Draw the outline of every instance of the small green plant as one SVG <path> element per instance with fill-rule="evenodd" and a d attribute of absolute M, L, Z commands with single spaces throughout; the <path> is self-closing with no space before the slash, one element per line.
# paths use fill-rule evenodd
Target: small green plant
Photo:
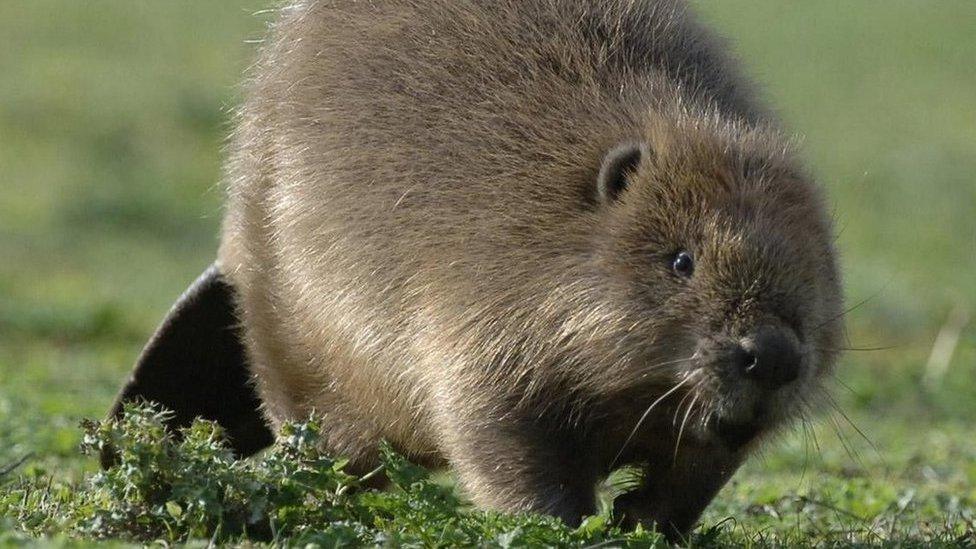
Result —
<path fill-rule="evenodd" d="M 201 539 L 224 543 L 265 542 L 288 545 L 434 547 L 476 546 L 489 547 L 588 546 L 598 544 L 631 547 L 648 547 L 663 543 L 658 534 L 639 529 L 626 534 L 613 526 L 610 513 L 613 498 L 636 484 L 632 474 L 608 481 L 599 515 L 587 519 L 575 530 L 550 517 L 477 511 L 464 503 L 449 486 L 432 481 L 427 471 L 413 464 L 384 444 L 381 450 L 381 468 L 362 478 L 345 472 L 346 461 L 322 454 L 318 447 L 319 425 L 315 420 L 284 426 L 277 444 L 263 455 L 247 460 L 237 460 L 223 442 L 221 428 L 212 422 L 198 421 L 175 436 L 163 427 L 168 413 L 152 407 L 130 407 L 120 420 L 84 423 L 83 451 L 96 455 L 111 446 L 118 456 L 114 466 L 91 475 L 79 485 L 59 484 L 42 472 L 30 473 L 0 492 L 0 516 L 10 517 L 14 529 L 32 535 L 63 535 L 86 539 L 112 539 L 140 542 L 159 540 L 172 543 Z M 365 489 L 364 485 L 368 477 L 384 473 L 391 483 L 388 490 Z"/>

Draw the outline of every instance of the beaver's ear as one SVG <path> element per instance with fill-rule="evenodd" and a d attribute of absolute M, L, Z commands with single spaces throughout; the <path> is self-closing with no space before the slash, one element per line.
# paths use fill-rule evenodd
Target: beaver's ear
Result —
<path fill-rule="evenodd" d="M 609 150 L 604 157 L 597 181 L 598 200 L 605 204 L 614 202 L 629 184 L 629 180 L 635 173 L 642 160 L 650 154 L 647 145 L 641 142 L 629 141 L 620 144 Z"/>

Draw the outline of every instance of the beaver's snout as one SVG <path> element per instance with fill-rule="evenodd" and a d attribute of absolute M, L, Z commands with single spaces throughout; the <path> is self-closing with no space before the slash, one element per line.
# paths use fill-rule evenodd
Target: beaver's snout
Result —
<path fill-rule="evenodd" d="M 776 389 L 799 378 L 802 356 L 796 335 L 787 328 L 767 325 L 759 328 L 751 335 L 741 339 L 737 348 L 733 349 L 733 363 L 741 376 L 756 383 L 761 387 L 768 390 Z"/>
<path fill-rule="evenodd" d="M 800 378 L 804 367 L 804 355 L 799 338 L 791 328 L 777 324 L 762 324 L 744 335 L 703 339 L 698 346 L 697 355 L 701 361 L 720 382 L 721 386 L 728 391 L 743 391 L 757 396 L 774 391 Z"/>
<path fill-rule="evenodd" d="M 713 399 L 713 410 L 708 422 L 712 432 L 731 449 L 737 449 L 756 438 L 759 433 L 773 427 L 791 414 L 796 402 L 790 389 L 805 377 L 804 369 L 810 366 L 801 341 L 790 327 L 773 322 L 763 323 L 743 335 L 703 340 L 698 347 L 698 354 L 701 359 L 705 378 L 712 380 L 709 386 Z"/>

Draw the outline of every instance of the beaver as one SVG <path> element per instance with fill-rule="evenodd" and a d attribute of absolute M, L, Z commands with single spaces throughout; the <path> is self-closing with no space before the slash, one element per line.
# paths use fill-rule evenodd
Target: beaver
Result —
<path fill-rule="evenodd" d="M 353 472 L 374 468 L 381 439 L 423 465 L 452 467 L 465 493 L 481 508 L 548 513 L 572 524 L 594 509 L 594 484 L 616 465 L 635 462 L 646 470 L 646 485 L 618 502 L 628 523 L 652 523 L 674 539 L 688 532 L 711 499 L 758 443 L 813 405 L 840 347 L 842 295 L 832 227 L 820 188 L 797 157 L 796 148 L 722 45 L 680 0 L 380 0 L 371 2 L 306 0 L 283 7 L 248 81 L 226 168 L 229 197 L 217 262 L 183 296 L 142 355 L 112 414 L 136 397 L 156 400 L 175 410 L 174 425 L 201 415 L 223 423 L 237 452 L 246 456 L 271 442 L 270 429 L 313 414 L 322 418 L 324 449 L 349 458 Z"/>

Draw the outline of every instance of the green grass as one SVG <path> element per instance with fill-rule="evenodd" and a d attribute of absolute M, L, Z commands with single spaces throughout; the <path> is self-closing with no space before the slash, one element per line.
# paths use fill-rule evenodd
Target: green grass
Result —
<path fill-rule="evenodd" d="M 838 412 L 828 410 L 813 431 L 787 434 L 747 465 L 707 511 L 695 543 L 922 544 L 936 540 L 976 542 L 976 320 L 964 329 L 944 377 L 923 384 L 931 345 L 954 309 L 976 318 L 976 31 L 976 2 L 954 0 L 931 4 L 912 0 L 799 2 L 696 0 L 707 20 L 727 35 L 789 127 L 805 137 L 804 151 L 827 188 L 841 232 L 839 242 L 850 304 L 868 300 L 847 315 L 852 347 L 891 347 L 847 354 L 837 374 L 835 397 L 863 437 Z M 96 469 L 94 461 L 79 454 L 81 417 L 101 417 L 147 336 L 181 290 L 213 257 L 220 214 L 220 148 L 238 92 L 236 86 L 267 20 L 259 0 L 216 3 L 34 0 L 0 3 L 0 261 L 0 468 L 30 454 L 27 463 L 1 479 L 0 493 L 43 470 L 58 483 L 75 483 Z M 0 518 L 0 544 L 21 536 Z"/>
<path fill-rule="evenodd" d="M 461 501 L 449 484 L 436 482 L 427 471 L 408 462 L 386 445 L 381 447 L 381 467 L 361 478 L 345 473 L 346 461 L 323 455 L 318 449 L 319 426 L 314 421 L 284 426 L 274 448 L 250 460 L 235 460 L 230 450 L 221 444 L 221 431 L 214 424 L 198 421 L 178 440 L 165 431 L 163 413 L 149 409 L 130 409 L 122 420 L 103 423 L 86 422 L 82 450 L 95 456 L 107 446 L 116 450 L 116 464 L 81 485 L 51 484 L 49 478 L 38 474 L 14 484 L 0 500 L 0 513 L 13 518 L 24 533 L 42 535 L 51 532 L 90 539 L 182 543 L 193 539 L 221 543 L 237 543 L 244 540 L 288 545 L 351 546 L 365 545 L 467 547 L 485 544 L 506 547 L 530 547 L 539 545 L 584 546 L 608 543 L 642 548 L 660 544 L 661 535 L 640 529 L 626 533 L 612 526 L 610 487 L 635 486 L 634 470 L 617 475 L 617 482 L 606 485 L 603 512 L 587 519 L 577 528 L 568 528 L 556 518 L 477 511 Z M 362 487 L 367 477 L 383 474 L 392 482 L 390 488 L 381 491 Z"/>

